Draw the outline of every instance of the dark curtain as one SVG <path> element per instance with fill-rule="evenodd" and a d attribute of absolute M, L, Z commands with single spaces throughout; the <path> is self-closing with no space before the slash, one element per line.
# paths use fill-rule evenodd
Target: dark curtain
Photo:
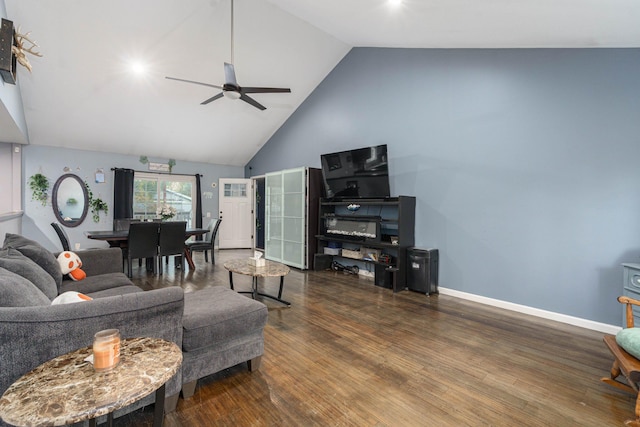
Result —
<path fill-rule="evenodd" d="M 201 184 L 201 177 L 200 173 L 195 175 L 196 185 L 196 209 L 195 224 L 195 228 L 202 228 L 202 207 Z M 198 236 L 197 240 L 201 240 L 203 236 Z"/>
<path fill-rule="evenodd" d="M 113 218 L 116 219 L 133 218 L 133 202 L 134 180 L 134 170 L 128 169 L 116 168 L 114 174 L 114 193 Z"/>

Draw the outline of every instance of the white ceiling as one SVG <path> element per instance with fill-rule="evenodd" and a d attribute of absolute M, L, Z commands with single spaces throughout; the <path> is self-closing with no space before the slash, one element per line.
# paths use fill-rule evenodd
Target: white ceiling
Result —
<path fill-rule="evenodd" d="M 395 7 L 387 0 L 269 0 L 274 4 L 352 46 L 430 48 L 518 48 L 601 47 L 640 47 L 640 2 L 636 0 L 402 0 L 399 6 Z"/>
<path fill-rule="evenodd" d="M 17 71 L 31 144 L 67 147 L 117 153 L 242 166 L 246 164 L 353 46 L 443 48 L 640 47 L 640 0 L 404 0 L 400 6 L 391 7 L 386 0 L 235 0 L 235 68 L 240 85 L 290 87 L 292 94 L 257 94 L 252 96 L 268 108 L 262 112 L 243 102 L 221 99 L 204 106 L 199 103 L 215 94 L 217 89 L 166 80 L 164 75 L 216 84 L 223 84 L 223 63 L 230 60 L 230 0 L 110 0 L 5 0 L 8 18 L 33 35 L 45 57 L 31 58 L 33 74 L 21 68 Z M 130 73 L 128 65 L 134 58 L 148 63 L 148 73 L 143 78 Z"/>

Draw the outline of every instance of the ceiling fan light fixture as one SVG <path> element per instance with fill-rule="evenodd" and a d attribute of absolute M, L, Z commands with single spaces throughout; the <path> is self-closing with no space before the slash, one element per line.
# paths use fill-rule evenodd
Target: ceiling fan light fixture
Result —
<path fill-rule="evenodd" d="M 214 101 L 223 97 L 235 100 L 239 99 L 262 111 L 267 108 L 247 94 L 260 93 L 291 93 L 291 88 L 253 87 L 241 87 L 238 83 L 236 78 L 235 69 L 233 65 L 234 53 L 234 35 L 233 26 L 234 28 L 233 0 L 231 0 L 231 63 L 224 62 L 224 68 L 225 82 L 222 86 L 201 82 L 172 77 L 166 76 L 167 79 L 216 88 L 222 91 L 200 103 L 202 105 L 206 105 Z"/>
<path fill-rule="evenodd" d="M 236 100 L 240 98 L 241 96 L 242 95 L 238 92 L 230 90 L 225 90 L 224 89 L 223 94 L 226 98 Z"/>

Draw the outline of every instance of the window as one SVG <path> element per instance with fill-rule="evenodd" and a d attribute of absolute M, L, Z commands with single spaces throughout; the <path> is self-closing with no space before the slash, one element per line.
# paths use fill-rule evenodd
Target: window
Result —
<path fill-rule="evenodd" d="M 227 197 L 243 197 L 243 198 L 247 196 L 247 185 L 244 183 L 224 183 L 224 196 Z"/>
<path fill-rule="evenodd" d="M 147 173 L 136 173 L 134 180 L 134 218 L 138 218 L 142 220 L 149 220 L 158 218 L 158 210 L 164 206 L 174 207 L 176 215 L 172 220 L 187 221 L 187 228 L 190 228 L 195 222 L 194 211 L 195 213 L 195 177 L 191 176 L 181 176 Z"/>

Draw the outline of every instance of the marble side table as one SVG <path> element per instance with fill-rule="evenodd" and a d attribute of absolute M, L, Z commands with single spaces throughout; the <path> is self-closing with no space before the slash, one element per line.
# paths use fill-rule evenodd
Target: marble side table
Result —
<path fill-rule="evenodd" d="M 154 427 L 162 426 L 164 417 L 165 383 L 176 373 L 182 362 L 182 352 L 174 343 L 154 338 L 132 338 L 122 340 L 120 362 L 118 366 L 111 371 L 99 373 L 94 371 L 92 364 L 83 360 L 93 352 L 91 346 L 80 349 L 55 358 L 39 366 L 19 379 L 7 389 L 0 400 L 0 419 L 15 426 L 60 426 L 90 419 L 90 426 L 95 426 L 96 418 L 106 414 L 111 425 L 113 411 L 129 405 L 155 391 Z"/>
<path fill-rule="evenodd" d="M 284 277 L 289 273 L 290 269 L 288 266 L 277 262 L 266 260 L 266 265 L 262 267 L 256 267 L 248 264 L 248 258 L 234 259 L 224 262 L 224 268 L 229 271 L 229 280 L 231 289 L 234 289 L 232 273 L 252 276 L 252 291 L 238 293 L 251 293 L 254 300 L 258 295 L 273 299 L 289 306 L 292 304 L 281 298 L 283 289 Z M 267 294 L 258 292 L 258 277 L 280 277 L 279 291 L 277 296 Z"/>

